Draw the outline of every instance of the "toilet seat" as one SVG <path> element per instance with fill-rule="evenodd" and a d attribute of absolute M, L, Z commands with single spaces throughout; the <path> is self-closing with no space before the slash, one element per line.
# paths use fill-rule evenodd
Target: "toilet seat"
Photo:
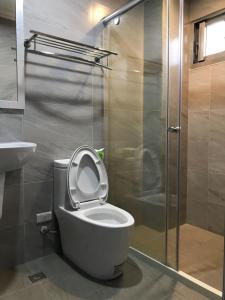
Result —
<path fill-rule="evenodd" d="M 83 201 L 84 202 L 96 200 L 105 201 L 107 200 L 108 192 L 108 179 L 106 170 L 103 161 L 99 157 L 96 151 L 92 147 L 86 146 L 81 146 L 74 152 L 70 160 L 67 170 L 67 189 L 70 201 L 71 207 L 74 209 L 78 209 Z"/>
<path fill-rule="evenodd" d="M 97 205 L 91 206 L 91 203 L 86 203 L 87 207 L 81 207 L 81 209 L 71 211 L 61 207 L 58 213 L 65 217 L 65 215 L 69 216 L 72 218 L 76 217 L 78 219 L 88 224 L 89 224 L 104 228 L 124 228 L 132 226 L 134 224 L 134 220 L 132 216 L 127 211 L 108 203 L 103 204 L 105 205 Z"/>

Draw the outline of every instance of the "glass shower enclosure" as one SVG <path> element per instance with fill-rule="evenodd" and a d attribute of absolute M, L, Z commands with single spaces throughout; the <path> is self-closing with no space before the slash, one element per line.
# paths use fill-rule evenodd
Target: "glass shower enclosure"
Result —
<path fill-rule="evenodd" d="M 215 289 L 221 294 L 223 274 L 223 230 L 217 231 L 209 226 L 203 226 L 194 220 L 204 218 L 201 214 L 205 209 L 209 209 L 209 179 L 212 174 L 208 172 L 207 186 L 201 185 L 202 192 L 205 187 L 208 201 L 206 208 L 204 203 L 201 210 L 199 206 L 198 192 L 199 186 L 202 182 L 201 170 L 196 171 L 197 163 L 208 149 L 203 147 L 195 158 L 192 157 L 195 150 L 201 143 L 201 125 L 197 132 L 200 137 L 194 146 L 191 138 L 195 133 L 195 122 L 207 119 L 207 113 L 193 114 L 199 111 L 190 110 L 191 102 L 198 100 L 199 95 L 192 94 L 198 89 L 203 89 L 205 82 L 205 73 L 201 82 L 198 87 L 193 86 L 196 80 L 201 81 L 201 75 L 197 76 L 199 71 L 196 66 L 192 68 L 190 61 L 192 47 L 191 42 L 187 37 L 193 26 L 190 12 L 194 13 L 200 6 L 195 4 L 199 1 L 167 0 L 147 0 L 143 1 L 130 1 L 135 4 L 105 19 L 104 40 L 105 47 L 117 52 L 117 56 L 110 57 L 110 64 L 113 70 L 105 74 L 105 137 L 106 163 L 109 176 L 110 189 L 109 200 L 114 204 L 130 212 L 135 217 L 135 225 L 131 238 L 132 247 L 154 259 L 176 270 L 182 274 L 187 274 Z M 213 251 L 213 243 L 217 243 L 219 253 Z M 218 193 L 222 195 L 222 187 L 218 186 Z M 190 163 L 197 158 L 194 168 Z M 207 0 L 199 0 L 203 4 L 207 5 Z M 216 217 L 214 221 L 211 214 L 211 223 L 216 222 Z M 213 133 L 219 128 L 213 128 Z M 207 93 L 202 90 L 203 95 Z"/>

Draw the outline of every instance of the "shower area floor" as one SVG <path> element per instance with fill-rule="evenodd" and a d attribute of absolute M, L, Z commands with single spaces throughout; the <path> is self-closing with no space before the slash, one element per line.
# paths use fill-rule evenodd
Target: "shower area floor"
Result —
<path fill-rule="evenodd" d="M 222 290 L 223 270 L 223 262 L 224 240 L 222 236 L 189 224 L 184 224 L 180 226 L 180 247 L 179 251 L 180 259 L 180 263 L 179 270 L 219 290 Z M 163 261 L 164 259 L 164 252 L 162 252 L 165 235 L 165 233 L 156 230 L 143 225 L 135 227 L 133 235 L 133 246 L 148 255 L 158 260 Z M 168 253 L 169 253 L 168 261 L 174 261 L 175 243 L 169 243 Z M 176 240 L 176 229 L 169 229 L 169 236 L 172 242 Z M 142 239 L 143 235 L 150 238 Z"/>
<path fill-rule="evenodd" d="M 62 258 L 56 254 L 52 254 L 29 262 L 19 266 L 13 270 L 0 270 L 0 300 L 47 300 L 51 299 L 58 300 L 79 300 L 83 299 L 88 300 L 144 300 L 148 299 L 161 300 L 191 300 L 210 300 L 208 298 L 191 289 L 175 278 L 173 278 L 141 256 L 130 251 L 129 255 L 124 267 L 124 275 L 112 281 L 100 282 L 93 280 L 70 265 Z M 32 283 L 27 276 L 42 272 L 46 275 L 45 279 Z"/>
<path fill-rule="evenodd" d="M 222 235 L 219 235 L 192 225 L 186 224 L 180 226 L 180 270 L 209 285 L 219 290 L 222 290 L 223 278 L 223 267 L 224 245 L 224 239 Z"/>

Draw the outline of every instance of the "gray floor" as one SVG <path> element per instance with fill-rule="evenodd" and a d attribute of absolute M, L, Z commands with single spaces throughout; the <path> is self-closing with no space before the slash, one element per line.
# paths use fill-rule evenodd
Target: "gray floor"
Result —
<path fill-rule="evenodd" d="M 20 266 L 16 270 L 10 271 L 0 271 L 0 300 L 69 300 L 73 299 L 100 300 L 111 299 L 126 300 L 145 300 L 149 299 L 158 300 L 166 300 L 171 299 L 178 300 L 196 300 L 209 299 L 199 294 L 152 266 L 145 260 L 130 252 L 125 268 L 123 276 L 113 281 L 106 283 L 100 283 L 92 280 L 79 272 L 68 264 L 60 257 L 54 254 L 32 261 Z M 44 272 L 47 278 L 35 283 L 31 283 L 27 276 L 41 271 Z"/>

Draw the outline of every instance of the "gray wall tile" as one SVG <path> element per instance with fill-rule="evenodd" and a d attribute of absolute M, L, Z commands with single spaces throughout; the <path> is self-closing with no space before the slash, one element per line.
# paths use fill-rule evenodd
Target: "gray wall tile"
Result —
<path fill-rule="evenodd" d="M 18 113 L 14 113 L 7 111 L 1 110 L 0 113 L 0 142 L 8 142 L 12 141 L 21 140 L 22 138 L 23 119 L 23 115 Z"/>
<path fill-rule="evenodd" d="M 48 237 L 45 242 L 39 232 L 40 227 L 35 224 L 35 213 L 51 210 L 53 191 L 52 187 L 53 173 L 52 164 L 54 159 L 66 158 L 70 157 L 75 148 L 83 144 L 94 145 L 98 147 L 104 147 L 103 98 L 103 75 L 102 71 L 93 70 L 90 66 L 84 66 L 28 54 L 26 62 L 26 105 L 24 113 L 7 110 L 0 110 L 0 142 L 23 140 L 37 143 L 37 151 L 24 168 L 24 178 L 23 171 L 15 171 L 7 173 L 6 178 L 5 202 L 3 216 L 0 222 L 0 238 L 3 243 L 0 247 L 1 262 L 5 260 L 5 266 L 13 265 L 24 259 L 31 259 L 47 253 L 53 249 L 57 249 L 55 238 Z M 50 0 L 44 1 L 24 0 L 24 21 L 25 37 L 29 37 L 31 29 L 37 30 L 75 40 L 87 42 L 97 46 L 101 45 L 103 26 L 97 26 L 90 17 L 90 11 L 97 3 L 92 0 L 79 1 L 75 0 L 56 1 Z M 108 12 L 120 6 L 124 1 L 111 1 L 107 1 Z M 23 245 L 25 239 L 25 257 L 23 251 Z M 55 226 L 53 221 L 50 226 Z M 6 237 L 9 231 L 10 236 Z"/>
<path fill-rule="evenodd" d="M 5 185 L 4 197 L 3 202 L 3 210 L 2 217 L 0 220 L 0 230 L 2 230 L 5 228 L 11 228 L 19 225 L 23 225 L 24 221 L 24 212 L 23 191 L 23 185 Z"/>
<path fill-rule="evenodd" d="M 189 88 L 188 95 L 189 104 L 188 109 L 188 162 L 187 193 L 188 197 L 187 202 L 187 221 L 191 224 L 196 225 L 217 233 L 224 234 L 224 213 L 220 212 L 225 210 L 224 194 L 225 154 L 223 150 L 225 147 L 225 139 L 224 135 L 225 129 L 225 101 L 224 92 L 225 88 L 224 79 L 224 62 L 223 62 L 189 70 L 189 85 L 185 88 Z M 193 13 L 193 9 L 197 9 L 196 14 L 200 13 L 198 5 L 191 1 L 191 16 Z M 203 11 L 208 7 L 209 10 L 217 8 L 203 5 Z M 220 1 L 216 1 L 216 5 L 220 5 Z"/>
<path fill-rule="evenodd" d="M 197 112 L 189 112 L 188 117 L 188 129 L 189 127 L 188 134 L 188 138 L 189 142 L 204 141 L 208 141 L 209 137 L 209 111 L 201 111 Z"/>
<path fill-rule="evenodd" d="M 25 262 L 33 259 L 39 257 L 47 255 L 53 252 L 55 252 L 59 251 L 60 247 L 58 237 L 57 235 L 43 235 L 40 233 L 41 225 L 37 225 L 33 223 L 26 223 L 24 227 L 24 260 Z M 52 224 L 48 224 L 50 230 L 56 230 L 55 223 L 50 223 Z"/>
<path fill-rule="evenodd" d="M 10 228 L 6 228 L 2 230 L 0 230 L 0 241 L 1 239 L 0 248 L 0 268 L 2 269 L 6 269 L 11 268 L 23 262 L 24 260 L 24 226 L 15 226 Z"/>
<path fill-rule="evenodd" d="M 188 147 L 188 168 L 193 169 L 200 171 L 204 170 L 207 171 L 208 169 L 208 142 L 206 141 L 198 141 L 196 142 L 189 142 Z"/>
<path fill-rule="evenodd" d="M 25 222 L 28 223 L 36 223 L 36 214 L 39 213 L 48 211 L 52 211 L 53 205 L 53 182 L 51 181 L 49 182 L 42 182 L 28 183 L 24 184 L 24 206 Z"/>
<path fill-rule="evenodd" d="M 214 203 L 210 202 L 212 203 L 208 203 L 208 218 L 207 216 L 208 222 L 208 230 L 209 230 L 218 234 L 223 235 L 224 235 L 224 224 L 225 212 L 224 205 L 216 204 L 218 203 Z"/>

